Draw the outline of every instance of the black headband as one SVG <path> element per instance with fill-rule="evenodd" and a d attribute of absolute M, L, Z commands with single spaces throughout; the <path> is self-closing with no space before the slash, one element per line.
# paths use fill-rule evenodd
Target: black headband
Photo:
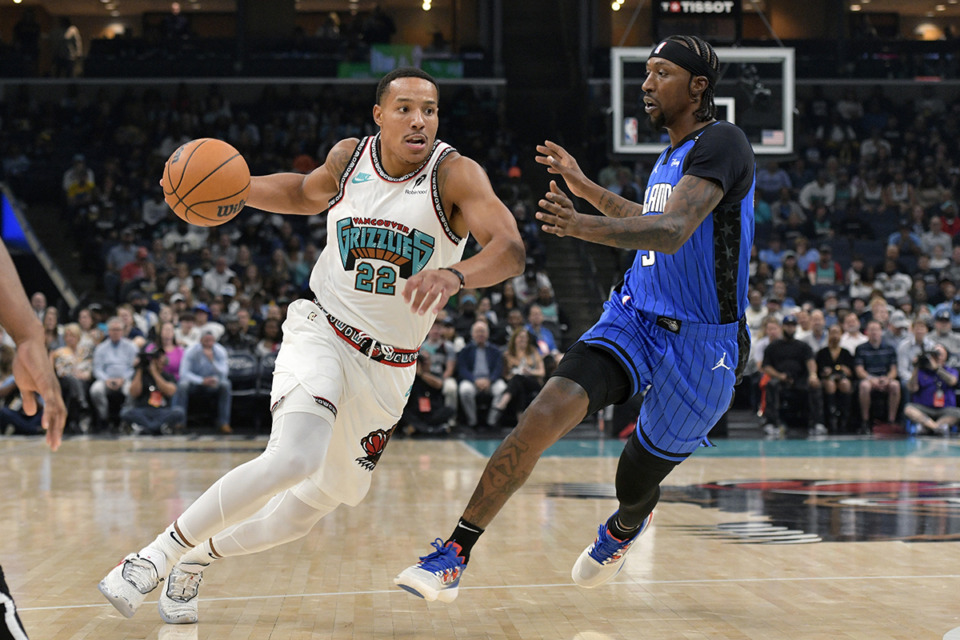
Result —
<path fill-rule="evenodd" d="M 696 76 L 705 76 L 708 80 L 709 84 L 712 88 L 717 80 L 717 72 L 705 61 L 693 51 L 682 44 L 671 40 L 664 40 L 654 48 L 649 57 L 651 58 L 658 57 L 672 62 Z"/>

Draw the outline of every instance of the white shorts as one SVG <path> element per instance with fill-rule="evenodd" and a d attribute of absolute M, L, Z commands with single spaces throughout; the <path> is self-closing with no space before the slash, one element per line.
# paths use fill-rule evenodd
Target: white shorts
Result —
<path fill-rule="evenodd" d="M 319 307 L 312 301 L 301 299 L 290 303 L 283 327 L 283 338 L 276 362 L 271 393 L 271 409 L 275 421 L 283 413 L 296 412 L 313 413 L 331 421 L 333 428 L 332 438 L 324 460 L 315 474 L 292 489 L 297 497 L 311 505 L 328 504 L 321 494 L 352 506 L 358 504 L 369 490 L 371 475 L 406 405 L 415 374 L 415 366 L 396 367 L 372 360 L 338 336 Z M 299 393 L 287 402 L 287 396 L 298 385 L 302 386 L 313 400 Z"/>

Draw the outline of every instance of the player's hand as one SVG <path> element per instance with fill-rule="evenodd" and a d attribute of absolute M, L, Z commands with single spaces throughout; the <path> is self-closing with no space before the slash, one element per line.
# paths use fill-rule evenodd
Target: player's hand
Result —
<path fill-rule="evenodd" d="M 460 290 L 460 280 L 453 272 L 443 269 L 431 269 L 422 271 L 408 279 L 401 293 L 405 301 L 410 304 L 412 310 L 419 315 L 424 315 L 431 310 L 435 314 L 440 312 L 446 304 L 448 300 Z"/>
<path fill-rule="evenodd" d="M 559 236 L 576 236 L 584 216 L 575 210 L 572 201 L 558 186 L 555 180 L 550 180 L 550 191 L 537 203 L 542 210 L 536 213 L 536 218 L 544 223 L 542 227 L 543 231 Z"/>
<path fill-rule="evenodd" d="M 564 148 L 548 140 L 542 145 L 537 145 L 536 149 L 539 155 L 535 157 L 535 161 L 548 167 L 548 173 L 561 175 L 573 195 L 583 198 L 587 180 L 574 157 L 567 152 Z"/>
<path fill-rule="evenodd" d="M 14 377 L 22 397 L 24 412 L 29 416 L 35 415 L 38 409 L 36 394 L 40 395 L 44 401 L 43 415 L 41 419 L 41 426 L 46 432 L 46 441 L 51 450 L 56 451 L 60 445 L 67 413 L 62 397 L 60 386 L 47 354 L 42 338 L 36 339 L 30 338 L 17 345 L 13 366 Z"/>

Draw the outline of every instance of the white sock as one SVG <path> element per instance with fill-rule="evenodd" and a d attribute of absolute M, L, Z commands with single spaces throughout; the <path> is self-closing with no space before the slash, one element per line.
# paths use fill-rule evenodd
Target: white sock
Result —
<path fill-rule="evenodd" d="M 139 552 L 140 557 L 147 559 L 155 565 L 161 579 L 166 576 L 168 567 L 174 566 L 183 554 L 192 548 L 179 532 L 174 521 L 151 543 Z"/>

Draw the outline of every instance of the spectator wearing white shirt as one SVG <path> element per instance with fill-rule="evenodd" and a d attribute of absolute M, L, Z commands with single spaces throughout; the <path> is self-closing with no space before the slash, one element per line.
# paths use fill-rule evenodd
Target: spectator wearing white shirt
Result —
<path fill-rule="evenodd" d="M 221 255 L 216 258 L 213 268 L 205 272 L 202 280 L 204 288 L 213 296 L 220 296 L 224 285 L 229 284 L 236 275 L 229 267 L 226 255 Z"/>

